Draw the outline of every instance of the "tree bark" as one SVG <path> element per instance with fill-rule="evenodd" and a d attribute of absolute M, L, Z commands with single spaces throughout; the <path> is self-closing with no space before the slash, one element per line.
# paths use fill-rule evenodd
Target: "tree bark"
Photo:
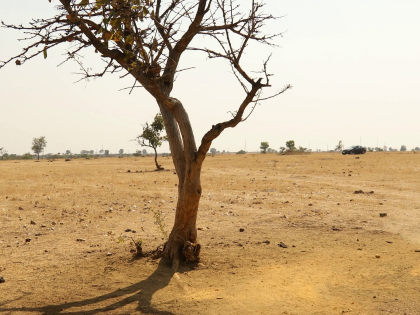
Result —
<path fill-rule="evenodd" d="M 155 163 L 157 170 L 161 170 L 163 168 L 158 164 L 157 159 L 157 151 L 155 147 L 153 147 L 155 154 Z"/>
<path fill-rule="evenodd" d="M 172 268 L 176 270 L 181 261 L 194 262 L 198 262 L 200 250 L 200 246 L 197 242 L 197 233 L 196 222 L 199 203 L 202 194 L 200 177 L 202 163 L 205 159 L 197 159 L 197 150 L 194 137 L 189 118 L 181 102 L 176 99 L 169 97 L 170 101 L 169 107 L 167 103 L 158 103 L 164 120 L 167 135 L 171 150 L 173 162 L 175 167 L 178 178 L 178 200 L 176 209 L 174 225 L 168 239 L 163 252 L 163 257 L 172 261 Z"/>
<path fill-rule="evenodd" d="M 176 270 L 181 261 L 194 262 L 199 262 L 200 246 L 197 242 L 197 233 L 196 222 L 200 198 L 202 193 L 200 176 L 201 174 L 201 166 L 196 163 L 188 165 L 185 178 L 179 178 L 178 191 L 178 199 L 174 225 L 164 249 L 163 257 L 172 261 L 172 268 Z"/>

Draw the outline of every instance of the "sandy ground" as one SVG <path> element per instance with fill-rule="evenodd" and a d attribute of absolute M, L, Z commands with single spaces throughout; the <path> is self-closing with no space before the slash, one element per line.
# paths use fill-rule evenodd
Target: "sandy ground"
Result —
<path fill-rule="evenodd" d="M 177 180 L 170 158 L 160 158 L 166 171 L 154 172 L 153 158 L 112 158 L 64 161 L 0 161 L 0 276 L 6 281 L 0 284 L 0 314 L 308 314 L 420 314 L 420 154 L 397 153 L 370 153 L 360 156 L 343 156 L 339 154 L 277 155 L 217 155 L 206 160 L 202 177 L 203 194 L 198 217 L 199 241 L 202 245 L 201 262 L 195 271 L 184 265 L 177 273 L 172 271 L 165 261 L 133 258 L 131 239 L 142 239 L 144 250 L 153 250 L 163 242 L 172 225 L 177 195 Z"/>

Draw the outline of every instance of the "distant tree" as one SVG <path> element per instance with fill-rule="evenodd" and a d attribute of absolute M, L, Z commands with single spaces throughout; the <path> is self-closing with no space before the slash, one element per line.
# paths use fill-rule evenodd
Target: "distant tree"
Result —
<path fill-rule="evenodd" d="M 217 152 L 218 151 L 214 148 L 211 148 L 210 151 L 211 154 L 216 154 Z"/>
<path fill-rule="evenodd" d="M 382 152 L 385 150 L 383 148 L 377 147 L 375 148 L 377 152 Z"/>
<path fill-rule="evenodd" d="M 109 155 L 109 150 L 104 150 L 104 155 L 108 157 Z"/>
<path fill-rule="evenodd" d="M 383 148 L 383 152 L 384 150 L 385 152 L 388 151 L 388 147 L 386 146 L 384 146 Z"/>
<path fill-rule="evenodd" d="M 1 148 L 0 149 L 0 155 L 2 161 L 3 159 L 7 153 L 8 151 L 3 147 Z"/>
<path fill-rule="evenodd" d="M 90 149 L 89 154 L 93 155 L 94 154 L 94 150 L 91 150 Z"/>
<path fill-rule="evenodd" d="M 123 155 L 124 153 L 124 149 L 120 149 L 119 151 L 119 155 Z"/>
<path fill-rule="evenodd" d="M 99 152 L 99 154 L 104 154 L 104 150 L 102 148 Z"/>
<path fill-rule="evenodd" d="M 402 145 L 400 149 L 400 151 L 407 151 L 407 149 L 406 145 Z"/>
<path fill-rule="evenodd" d="M 142 152 L 143 155 L 148 155 L 148 153 L 146 149 L 143 149 Z"/>
<path fill-rule="evenodd" d="M 295 144 L 294 140 L 291 140 L 286 142 L 286 146 L 288 149 L 288 151 L 292 151 L 296 150 Z"/>
<path fill-rule="evenodd" d="M 224 150 L 223 149 L 222 154 L 225 154 L 227 152 Z"/>
<path fill-rule="evenodd" d="M 235 153 L 237 154 L 246 154 L 246 151 L 242 150 L 241 150 L 237 152 Z"/>
<path fill-rule="evenodd" d="M 267 151 L 269 153 L 277 153 L 277 150 L 271 149 L 273 148 L 268 148 Z"/>
<path fill-rule="evenodd" d="M 160 147 L 164 141 L 167 141 L 167 137 L 160 134 L 165 130 L 164 120 L 162 116 L 159 112 L 155 117 L 153 122 L 149 125 L 147 122 L 143 126 L 143 131 L 141 135 L 139 135 L 136 139 L 139 145 L 149 147 L 153 149 L 155 153 L 155 165 L 158 170 L 164 169 L 157 163 L 157 147 Z"/>
<path fill-rule="evenodd" d="M 343 144 L 341 139 L 335 149 L 335 151 L 337 151 L 341 152 L 343 148 Z"/>
<path fill-rule="evenodd" d="M 284 153 L 286 151 L 286 147 L 280 147 L 279 150 L 280 148 L 280 153 Z"/>
<path fill-rule="evenodd" d="M 22 159 L 26 160 L 29 159 L 33 159 L 33 155 L 32 154 L 28 152 L 29 153 L 26 153 L 22 155 Z"/>
<path fill-rule="evenodd" d="M 415 150 L 416 151 L 420 151 L 420 147 L 415 147 L 414 151 Z"/>
<path fill-rule="evenodd" d="M 45 136 L 44 136 L 37 138 L 33 138 L 31 150 L 34 151 L 35 154 L 37 154 L 37 158 L 39 161 L 39 155 L 45 148 L 47 144 L 47 141 L 45 140 Z"/>
<path fill-rule="evenodd" d="M 69 156 L 70 155 L 72 154 L 70 150 L 66 150 L 65 155 Z"/>
<path fill-rule="evenodd" d="M 298 150 L 300 151 L 298 152 L 307 152 L 307 148 L 306 148 L 299 146 Z"/>
<path fill-rule="evenodd" d="M 267 149 L 269 148 L 269 143 L 267 142 L 261 142 L 260 149 L 261 149 L 261 153 L 264 153 L 265 154 Z"/>

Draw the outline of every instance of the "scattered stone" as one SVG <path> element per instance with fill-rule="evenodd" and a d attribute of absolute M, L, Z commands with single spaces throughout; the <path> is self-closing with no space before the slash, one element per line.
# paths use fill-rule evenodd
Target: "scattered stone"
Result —
<path fill-rule="evenodd" d="M 112 254 L 113 253 L 109 252 L 105 255 L 108 256 L 112 256 Z"/>
<path fill-rule="evenodd" d="M 128 170 L 126 171 L 129 173 L 132 171 Z"/>
<path fill-rule="evenodd" d="M 44 234 L 40 233 L 36 233 L 35 236 L 42 236 Z"/>
<path fill-rule="evenodd" d="M 31 238 L 27 238 L 26 237 L 25 242 L 27 242 L 27 243 L 31 241 Z"/>
<path fill-rule="evenodd" d="M 43 228 L 47 226 L 44 224 L 41 225 L 42 229 Z"/>
<path fill-rule="evenodd" d="M 387 215 L 387 213 L 380 213 L 379 216 L 382 217 L 386 217 Z"/>
<path fill-rule="evenodd" d="M 136 231 L 134 230 L 130 231 L 133 233 L 136 233 Z"/>
<path fill-rule="evenodd" d="M 125 232 L 131 232 L 131 229 L 126 229 Z"/>
<path fill-rule="evenodd" d="M 5 281 L 6 280 L 2 277 L 0 277 L 0 283 L 4 283 Z"/>
<path fill-rule="evenodd" d="M 278 245 L 279 247 L 284 248 L 288 248 L 288 246 L 282 242 L 281 241 Z"/>
<path fill-rule="evenodd" d="M 414 251 L 420 253 L 420 249 L 417 249 Z"/>
<path fill-rule="evenodd" d="M 263 243 L 268 244 L 266 245 L 270 244 L 270 241 L 269 240 L 266 240 L 261 243 Z"/>
<path fill-rule="evenodd" d="M 341 229 L 335 226 L 332 226 L 332 230 L 335 231 L 341 231 Z"/>
<path fill-rule="evenodd" d="M 381 258 L 381 256 L 377 254 L 376 253 L 375 258 L 377 258 L 377 259 Z"/>
<path fill-rule="evenodd" d="M 244 232 L 246 230 L 243 228 L 241 228 L 240 227 L 239 232 Z"/>
<path fill-rule="evenodd" d="M 35 225 L 36 225 L 36 222 L 32 220 L 31 220 L 30 224 Z"/>
<path fill-rule="evenodd" d="M 78 238 L 77 240 L 78 242 L 82 242 L 86 241 L 86 240 L 82 238 Z"/>
<path fill-rule="evenodd" d="M 355 159 L 360 159 L 360 157 L 355 157 Z"/>
<path fill-rule="evenodd" d="M 23 207 L 19 206 L 19 210 L 24 210 Z"/>
<path fill-rule="evenodd" d="M 358 190 L 354 191 L 354 194 L 362 194 L 363 192 L 363 190 Z"/>

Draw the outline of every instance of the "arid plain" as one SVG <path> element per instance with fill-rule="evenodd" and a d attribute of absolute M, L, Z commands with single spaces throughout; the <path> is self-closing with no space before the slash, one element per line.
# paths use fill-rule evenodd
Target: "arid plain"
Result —
<path fill-rule="evenodd" d="M 185 265 L 174 273 L 163 260 L 149 258 L 133 259 L 131 239 L 142 239 L 144 250 L 152 250 L 163 243 L 164 234 L 171 229 L 177 196 L 177 180 L 170 158 L 159 158 L 166 171 L 154 172 L 153 157 L 83 159 L 47 161 L 0 161 L 0 276 L 6 281 L 0 284 L 0 314 L 326 314 L 420 314 L 420 155 L 412 152 L 381 152 L 355 156 L 343 156 L 338 153 L 316 153 L 301 155 L 248 154 L 244 155 L 218 155 L 206 158 L 202 176 L 203 193 L 197 221 L 199 240 L 202 246 L 201 262 L 194 271 Z"/>

